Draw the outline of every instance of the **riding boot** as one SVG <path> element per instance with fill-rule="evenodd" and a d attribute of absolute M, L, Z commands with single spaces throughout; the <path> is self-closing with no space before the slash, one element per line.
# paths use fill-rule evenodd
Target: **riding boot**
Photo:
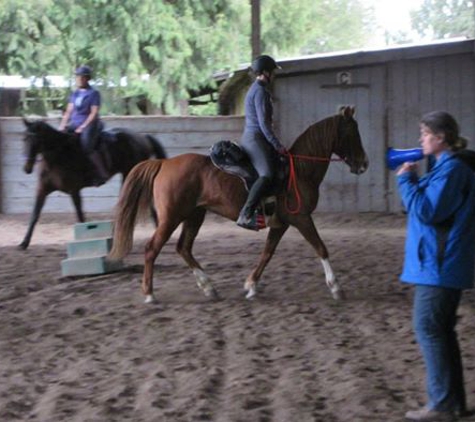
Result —
<path fill-rule="evenodd" d="M 258 216 L 256 209 L 262 196 L 269 187 L 270 185 L 270 178 L 263 176 L 265 177 L 259 177 L 253 185 L 249 192 L 247 200 L 240 213 L 237 223 L 241 227 L 257 231 L 258 230 L 265 227 L 265 221 L 262 221 L 262 217 Z"/>
<path fill-rule="evenodd" d="M 105 168 L 103 160 L 98 151 L 94 151 L 88 154 L 89 159 L 92 164 L 92 168 L 93 170 L 91 176 L 93 186 L 99 186 L 105 183 L 109 179 L 109 174 L 106 168 Z"/>

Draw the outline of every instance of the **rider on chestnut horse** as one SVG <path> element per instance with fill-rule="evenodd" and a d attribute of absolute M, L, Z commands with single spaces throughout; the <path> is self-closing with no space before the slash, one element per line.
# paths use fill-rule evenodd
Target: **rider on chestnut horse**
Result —
<path fill-rule="evenodd" d="M 253 230 L 258 230 L 263 227 L 259 225 L 259 217 L 256 209 L 262 196 L 267 193 L 272 184 L 279 161 L 279 154 L 286 154 L 287 150 L 278 139 L 272 128 L 272 106 L 271 97 L 268 86 L 272 80 L 275 69 L 280 68 L 272 57 L 263 54 L 254 60 L 251 67 L 257 77 L 247 93 L 245 101 L 245 126 L 241 141 L 241 146 L 248 155 L 252 164 L 259 176 L 249 191 L 248 197 L 240 213 L 237 224 L 242 227 Z"/>

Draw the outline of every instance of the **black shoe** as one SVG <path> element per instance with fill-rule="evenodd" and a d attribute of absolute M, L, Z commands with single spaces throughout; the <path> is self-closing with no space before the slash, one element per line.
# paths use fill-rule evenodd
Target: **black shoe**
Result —
<path fill-rule="evenodd" d="M 246 217 L 245 213 L 241 213 L 237 221 L 237 225 L 244 228 L 251 230 L 257 231 L 261 229 L 266 228 L 265 219 L 263 215 L 254 212 L 250 217 Z"/>
<path fill-rule="evenodd" d="M 107 180 L 106 180 L 102 178 L 95 178 L 92 180 L 92 184 L 94 187 L 98 187 L 101 186 L 106 183 Z"/>
<path fill-rule="evenodd" d="M 237 221 L 237 225 L 244 228 L 251 230 L 258 231 L 259 229 L 257 225 L 256 219 L 252 217 L 248 218 L 241 214 L 238 219 Z"/>
<path fill-rule="evenodd" d="M 455 412 L 457 416 L 463 420 L 466 418 L 475 416 L 475 409 L 471 409 L 463 408 L 464 409 L 459 409 Z M 466 419 L 467 421 L 470 420 L 475 420 L 475 418 L 473 419 Z"/>

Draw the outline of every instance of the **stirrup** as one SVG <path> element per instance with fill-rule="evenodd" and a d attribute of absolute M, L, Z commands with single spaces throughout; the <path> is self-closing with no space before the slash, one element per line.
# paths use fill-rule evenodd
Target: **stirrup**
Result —
<path fill-rule="evenodd" d="M 252 217 L 246 217 L 242 212 L 239 216 L 237 223 L 238 226 L 251 230 L 258 231 L 258 230 L 266 228 L 265 216 L 255 210 L 251 216 Z"/>

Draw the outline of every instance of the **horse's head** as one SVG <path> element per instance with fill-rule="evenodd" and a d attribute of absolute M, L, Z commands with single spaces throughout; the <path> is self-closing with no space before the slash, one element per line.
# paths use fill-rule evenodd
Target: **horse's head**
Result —
<path fill-rule="evenodd" d="M 345 106 L 340 108 L 340 113 L 337 117 L 337 140 L 334 146 L 333 152 L 341 158 L 350 167 L 350 171 L 355 174 L 361 174 L 367 170 L 369 163 L 368 158 L 362 144 L 357 122 L 354 118 L 355 108 L 350 106 Z"/>
<path fill-rule="evenodd" d="M 40 125 L 43 122 L 37 121 L 29 121 L 23 117 L 23 122 L 26 128 L 24 139 L 24 153 L 26 160 L 23 169 L 27 174 L 31 174 L 33 170 L 34 164 L 36 160 L 37 155 L 42 152 L 42 138 L 40 134 L 41 130 Z"/>
<path fill-rule="evenodd" d="M 24 118 L 23 121 L 26 128 L 24 139 L 24 154 L 26 158 L 26 161 L 23 168 L 26 173 L 30 174 L 33 170 L 36 159 L 39 154 L 44 154 L 44 152 L 53 149 L 63 141 L 64 137 L 68 137 L 68 135 L 62 133 L 53 128 L 51 125 L 41 120 L 29 121 Z"/>

